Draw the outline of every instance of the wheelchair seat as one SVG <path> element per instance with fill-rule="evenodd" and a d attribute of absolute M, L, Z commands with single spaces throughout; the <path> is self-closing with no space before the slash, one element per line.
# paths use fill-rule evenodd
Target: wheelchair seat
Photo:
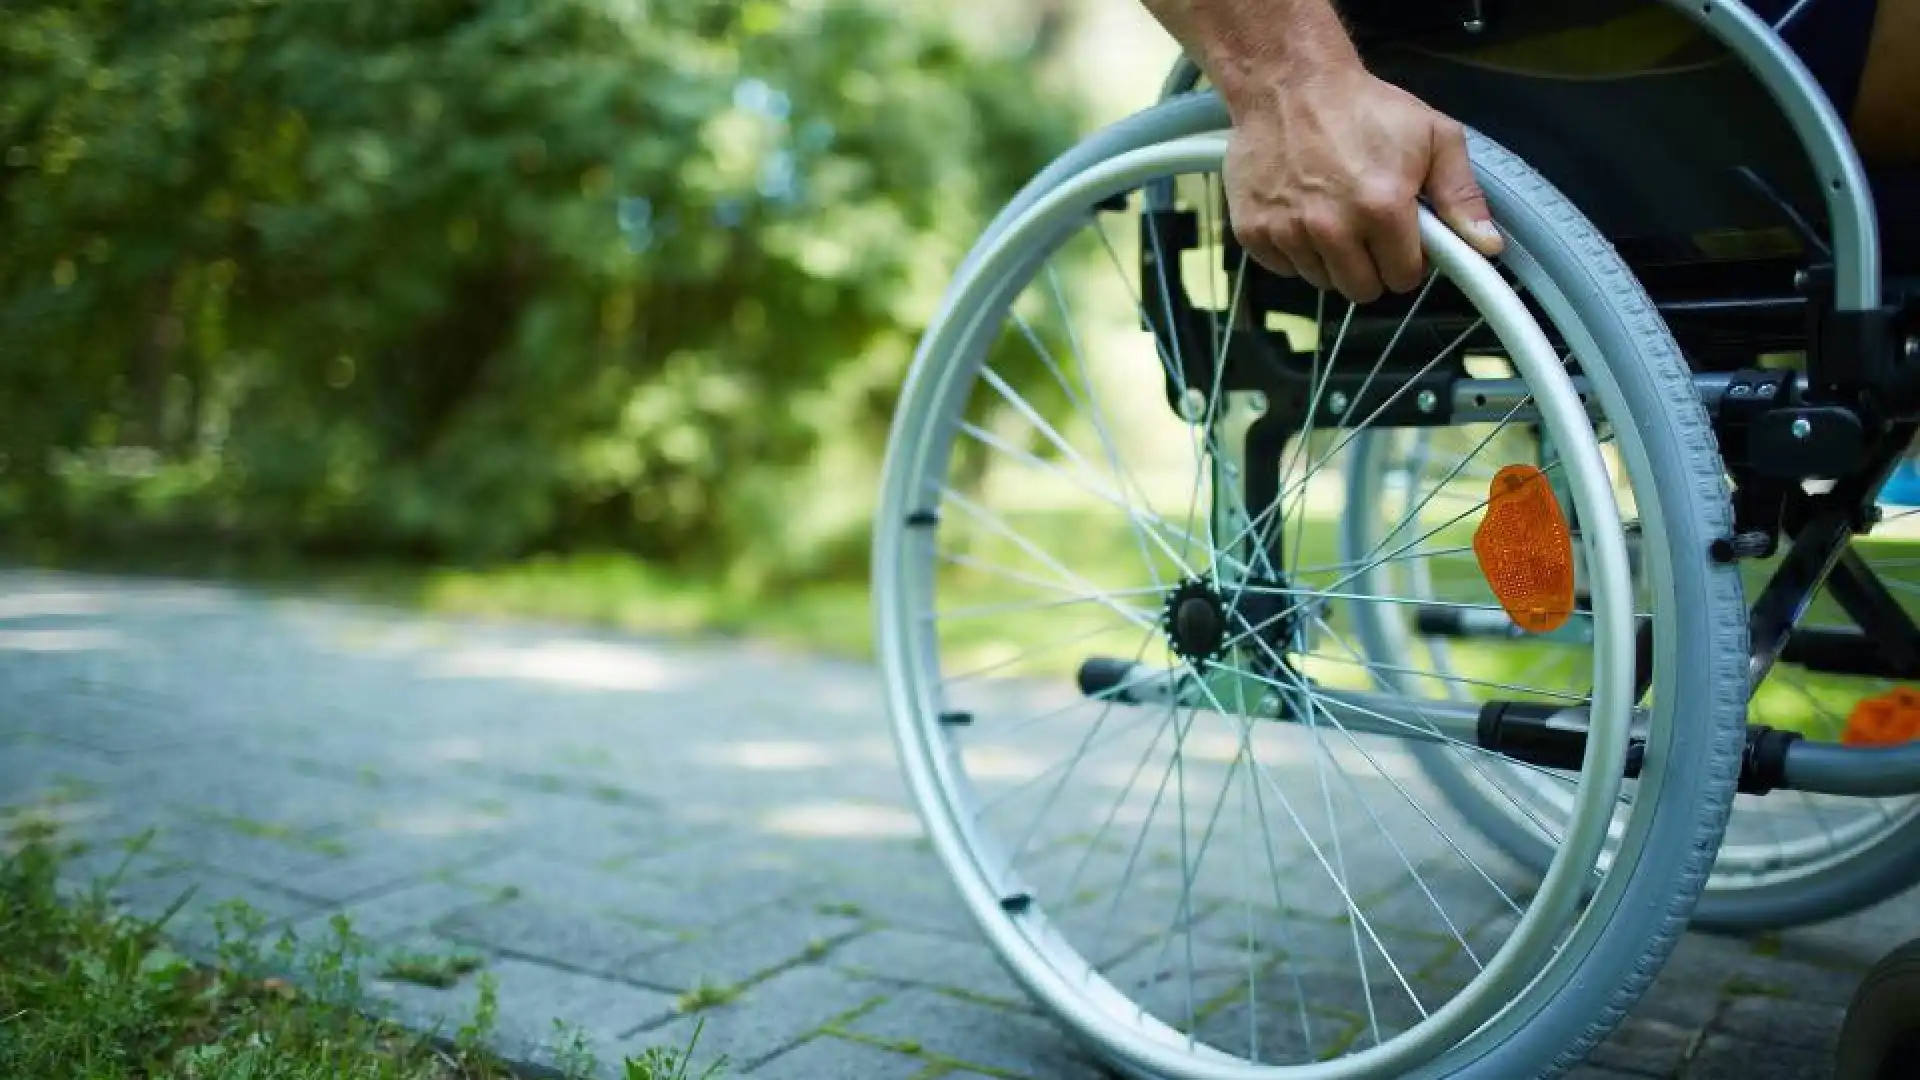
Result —
<path fill-rule="evenodd" d="M 1901 278 L 1920 278 L 1920 166 L 1870 171 L 1881 240 L 1883 263 L 1889 275 Z"/>
<path fill-rule="evenodd" d="M 1744 366 L 1760 355 L 1803 349 L 1807 324 L 1796 276 L 1801 269 L 1822 262 L 1829 235 L 1824 193 L 1801 144 L 1767 93 L 1739 61 L 1723 54 L 1660 70 L 1568 76 L 1496 63 L 1427 38 L 1383 43 L 1368 56 L 1375 72 L 1510 149 L 1556 185 L 1605 234 L 1661 306 L 1673 332 L 1697 364 L 1712 369 Z M 1920 295 L 1920 168 L 1905 167 L 1871 173 L 1885 284 L 1894 297 Z"/>
<path fill-rule="evenodd" d="M 1366 0 L 1358 4 L 1358 35 L 1376 72 L 1515 151 L 1566 192 L 1634 264 L 1807 258 L 1809 235 L 1825 233 L 1825 201 L 1802 148 L 1769 95 L 1739 61 L 1699 34 L 1665 5 L 1644 0 L 1558 0 L 1494 9 L 1481 33 L 1461 29 L 1482 6 L 1468 1 L 1415 7 L 1400 0 Z M 1871 174 L 1887 274 L 1902 277 L 1920 274 L 1920 168 L 1904 167 Z"/>

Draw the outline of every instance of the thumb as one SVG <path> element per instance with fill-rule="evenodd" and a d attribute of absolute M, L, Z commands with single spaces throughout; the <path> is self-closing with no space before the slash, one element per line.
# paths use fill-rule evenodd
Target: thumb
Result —
<path fill-rule="evenodd" d="M 1504 251 L 1504 239 L 1493 223 L 1486 198 L 1473 173 L 1463 130 L 1458 124 L 1446 121 L 1435 126 L 1433 152 L 1424 192 L 1439 218 L 1484 256 L 1493 257 Z"/>

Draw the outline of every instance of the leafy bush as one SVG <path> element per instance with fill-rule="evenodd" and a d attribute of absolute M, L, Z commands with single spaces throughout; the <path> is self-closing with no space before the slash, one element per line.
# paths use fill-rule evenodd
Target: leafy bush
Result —
<path fill-rule="evenodd" d="M 875 0 L 262 0 L 14 0 L 0 29 L 0 369 L 0 511 L 56 540 L 178 534 L 467 559 L 614 546 L 680 566 L 729 565 L 748 573 L 807 570 L 865 505 L 811 498 L 864 484 L 913 337 L 982 218 L 1072 135 L 1072 116 L 1039 97 L 1019 60 L 963 44 L 920 5 Z"/>

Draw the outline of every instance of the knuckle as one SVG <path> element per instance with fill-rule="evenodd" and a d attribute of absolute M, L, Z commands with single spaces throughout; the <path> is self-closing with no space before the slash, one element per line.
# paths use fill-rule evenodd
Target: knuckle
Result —
<path fill-rule="evenodd" d="M 1257 249 L 1267 246 L 1273 241 L 1275 233 L 1272 223 L 1263 215 L 1252 215 L 1244 217 L 1236 217 L 1233 222 L 1233 232 L 1236 240 L 1244 247 L 1251 249 Z"/>
<path fill-rule="evenodd" d="M 1368 184 L 1360 191 L 1355 201 L 1355 207 L 1365 218 L 1377 223 L 1397 218 L 1411 203 L 1414 196 L 1399 185 L 1388 182 L 1377 181 Z"/>
<path fill-rule="evenodd" d="M 1311 247 L 1310 238 L 1305 230 L 1303 222 L 1297 218 L 1287 217 L 1273 222 L 1267 234 L 1271 242 L 1282 251 L 1298 251 Z"/>
<path fill-rule="evenodd" d="M 1384 280 L 1385 286 L 1398 295 L 1411 292 L 1418 287 L 1424 277 L 1419 266 L 1401 266 L 1394 269 Z"/>
<path fill-rule="evenodd" d="M 1341 215 L 1325 210 L 1306 215 L 1299 223 L 1301 231 L 1316 247 L 1326 248 L 1344 245 L 1350 238 L 1351 230 Z"/>

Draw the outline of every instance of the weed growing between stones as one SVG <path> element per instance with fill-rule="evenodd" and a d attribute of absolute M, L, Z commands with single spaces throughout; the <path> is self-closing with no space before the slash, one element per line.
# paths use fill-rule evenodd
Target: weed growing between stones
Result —
<path fill-rule="evenodd" d="M 374 963 L 367 943 L 344 916 L 334 917 L 327 938 L 307 948 L 288 930 L 269 943 L 265 916 L 241 903 L 218 904 L 212 911 L 216 940 L 212 964 L 201 963 L 170 946 L 166 929 L 190 897 L 185 892 L 159 918 L 138 918 L 117 908 L 110 897 L 127 865 L 77 896 L 61 894 L 58 856 L 48 842 L 29 838 L 0 864 L 0 1007 L 0 1076 L 58 1080 L 88 1080 L 112 1076 L 166 1076 L 186 1080 L 520 1080 L 521 1073 L 486 1049 L 496 1021 L 497 999 L 491 977 L 482 971 L 475 1012 L 449 1040 L 412 1032 L 373 1016 L 361 976 Z M 656 1048 L 623 1062 L 624 1080 L 712 1080 L 721 1066 L 690 1075 L 688 1049 Z M 479 958 L 408 953 L 388 961 L 383 971 L 413 974 L 413 981 L 455 981 L 478 968 Z M 583 1038 L 562 1044 L 564 1075 L 578 1079 L 598 1074 Z"/>

